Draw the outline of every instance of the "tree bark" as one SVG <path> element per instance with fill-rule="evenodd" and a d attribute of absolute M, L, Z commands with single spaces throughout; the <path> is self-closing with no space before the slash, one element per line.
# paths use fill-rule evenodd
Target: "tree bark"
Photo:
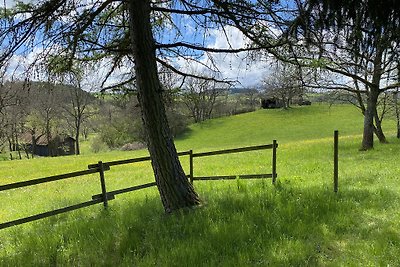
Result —
<path fill-rule="evenodd" d="M 399 89 L 397 89 L 396 92 L 393 93 L 394 102 L 396 118 L 397 122 L 397 138 L 399 138 L 400 140 L 400 112 L 398 104 L 398 101 Z M 400 69 L 397 71 L 399 71 L 398 76 L 399 74 L 399 81 L 400 79 Z"/>
<path fill-rule="evenodd" d="M 75 155 L 80 155 L 80 144 L 79 140 L 80 134 L 80 123 L 78 123 L 76 128 L 75 139 Z"/>
<path fill-rule="evenodd" d="M 185 174 L 178 158 L 177 153 L 167 121 L 164 104 L 162 98 L 162 89 L 158 76 L 155 52 L 155 44 L 152 33 L 150 17 L 150 4 L 149 0 L 132 0 L 127 2 L 130 19 L 130 34 L 133 52 L 135 60 L 135 70 L 138 93 L 138 98 L 141 108 L 142 116 L 147 136 L 148 147 L 156 182 L 165 211 L 170 212 L 181 208 L 194 206 L 200 204 L 199 198 L 193 187 L 188 180 Z"/>
<path fill-rule="evenodd" d="M 367 106 L 365 111 L 364 120 L 364 128 L 362 144 L 361 150 L 368 150 L 373 149 L 374 144 L 373 140 L 374 130 L 374 120 L 377 116 L 377 105 L 378 99 L 380 92 L 380 84 L 382 73 L 382 58 L 384 49 L 379 43 L 376 49 L 376 53 L 375 57 L 373 61 L 373 66 L 372 85 L 369 86 L 369 92 L 367 102 Z M 383 42 L 379 34 L 375 37 Z M 379 130 L 383 133 L 382 129 Z M 379 131 L 377 128 L 377 132 Z"/>
<path fill-rule="evenodd" d="M 378 94 L 375 90 L 371 89 L 371 90 L 368 96 L 367 105 L 364 116 L 364 126 L 362 143 L 361 150 L 368 150 L 373 149 L 374 143 L 374 117 L 375 117 Z"/>
<path fill-rule="evenodd" d="M 375 133 L 378 138 L 378 139 L 380 143 L 388 143 L 388 142 L 384 133 L 382 129 L 382 125 L 381 120 L 378 115 L 377 110 L 375 110 Z"/>

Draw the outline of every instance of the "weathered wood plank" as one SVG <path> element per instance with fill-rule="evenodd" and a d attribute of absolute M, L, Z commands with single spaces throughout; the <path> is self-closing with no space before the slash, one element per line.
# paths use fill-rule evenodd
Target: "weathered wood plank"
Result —
<path fill-rule="evenodd" d="M 25 181 L 19 182 L 3 185 L 0 186 L 0 191 L 2 191 L 12 189 L 29 186 L 60 180 L 65 179 L 81 176 L 91 174 L 100 171 L 96 168 L 92 169 L 80 171 L 57 175 L 41 178 Z M 103 170 L 109 170 L 109 168 L 105 166 Z"/>
<path fill-rule="evenodd" d="M 193 175 L 194 170 L 193 161 L 193 152 L 194 151 L 190 150 L 189 158 L 189 162 L 190 174 L 189 172 L 190 183 L 193 184 L 193 180 L 194 174 Z"/>
<path fill-rule="evenodd" d="M 150 183 L 131 187 L 117 190 L 107 192 L 107 196 L 116 196 L 114 195 L 125 193 L 142 189 L 150 187 L 156 186 L 156 183 L 154 182 Z M 102 194 L 92 195 L 92 199 L 102 199 L 103 195 Z"/>
<path fill-rule="evenodd" d="M 338 191 L 338 156 L 339 150 L 338 146 L 339 140 L 339 132 L 340 131 L 336 130 L 334 132 L 334 192 L 337 193 Z"/>
<path fill-rule="evenodd" d="M 118 165 L 128 164 L 133 163 L 145 161 L 149 161 L 150 159 L 149 155 L 144 157 L 140 157 L 131 159 L 112 161 L 108 162 L 103 162 L 103 166 L 109 166 L 107 167 Z M 179 151 L 178 156 L 190 155 L 190 151 L 185 151 L 184 152 L 180 152 Z M 98 163 L 94 164 L 87 165 L 89 169 L 95 168 L 98 168 Z"/>
<path fill-rule="evenodd" d="M 26 223 L 30 222 L 49 217 L 63 213 L 79 209 L 93 205 L 103 202 L 104 201 L 100 198 L 101 199 L 95 199 L 85 202 L 66 207 L 54 210 L 23 218 L 3 223 L 0 224 L 0 229 L 8 228 L 9 227 Z"/>
<path fill-rule="evenodd" d="M 217 155 L 222 154 L 236 153 L 243 152 L 259 150 L 267 149 L 271 149 L 273 148 L 273 144 L 268 144 L 266 145 L 252 146 L 239 148 L 222 150 L 213 151 L 207 152 L 197 153 L 193 153 L 193 157 L 200 157 Z"/>
<path fill-rule="evenodd" d="M 272 178 L 272 174 L 250 174 L 248 175 L 233 175 L 215 176 L 197 176 L 192 178 L 195 180 L 232 180 L 237 178 L 242 179 L 253 179 L 268 178 Z"/>
<path fill-rule="evenodd" d="M 108 198 L 106 188 L 105 178 L 104 171 L 104 167 L 102 161 L 100 161 L 98 162 L 99 170 L 100 179 L 102 194 L 103 204 L 106 209 L 108 206 Z"/>
<path fill-rule="evenodd" d="M 278 145 L 276 140 L 273 140 L 273 145 L 272 162 L 272 183 L 275 184 L 277 176 L 276 174 L 276 170 L 277 154 L 277 149 Z"/>

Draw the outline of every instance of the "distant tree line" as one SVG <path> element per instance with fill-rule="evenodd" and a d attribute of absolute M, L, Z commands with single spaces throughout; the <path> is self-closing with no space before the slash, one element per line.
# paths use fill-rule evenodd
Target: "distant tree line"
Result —
<path fill-rule="evenodd" d="M 129 92 L 125 90 L 110 93 L 88 92 L 82 89 L 79 83 L 64 84 L 53 80 L 52 82 L 30 82 L 18 81 L 1 83 L 0 88 L 0 146 L 2 151 L 13 151 L 24 154 L 28 157 L 32 156 L 26 145 L 27 141 L 34 146 L 36 140 L 45 139 L 49 143 L 55 136 L 72 136 L 76 141 L 75 153 L 80 155 L 80 139 L 88 139 L 89 133 L 93 138 L 91 142 L 91 149 L 95 152 L 106 149 L 133 149 L 145 147 L 146 140 L 137 97 L 135 91 Z M 166 109 L 166 113 L 173 136 L 177 136 L 185 131 L 190 123 L 197 123 L 212 118 L 233 115 L 256 110 L 260 104 L 261 91 L 254 89 L 240 89 L 232 93 L 227 85 L 192 78 L 181 89 L 167 84 L 163 97 Z"/>
<path fill-rule="evenodd" d="M 0 143 L 3 149 L 6 147 L 11 151 L 15 151 L 26 150 L 23 145 L 28 142 L 35 147 L 35 142 L 41 138 L 46 140 L 49 144 L 52 139 L 58 135 L 68 135 L 73 137 L 77 140 L 75 150 L 78 155 L 80 152 L 79 144 L 80 134 L 87 132 L 89 118 L 96 113 L 96 98 L 89 93 L 74 87 L 46 82 L 34 82 L 30 83 L 20 82 L 7 82 L 0 85 L 0 120 L 1 124 L 0 133 Z"/>

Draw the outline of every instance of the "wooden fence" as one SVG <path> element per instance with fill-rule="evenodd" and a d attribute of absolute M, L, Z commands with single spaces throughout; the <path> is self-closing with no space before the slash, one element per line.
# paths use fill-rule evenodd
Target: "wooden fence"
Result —
<path fill-rule="evenodd" d="M 246 147 L 231 149 L 197 153 L 193 153 L 193 150 L 178 153 L 178 156 L 189 156 L 190 172 L 188 176 L 191 183 L 197 180 L 212 180 L 235 179 L 249 179 L 272 178 L 272 183 L 275 183 L 277 177 L 276 168 L 276 153 L 278 145 L 275 139 L 272 144 Z M 99 161 L 98 163 L 88 165 L 88 170 L 79 171 L 30 180 L 3 185 L 0 185 L 0 192 L 35 185 L 87 175 L 95 173 L 99 173 L 101 188 L 101 194 L 93 195 L 91 200 L 70 206 L 46 212 L 0 224 L 0 229 L 2 229 L 21 224 L 34 221 L 78 209 L 101 203 L 106 207 L 108 206 L 108 201 L 115 199 L 115 195 L 121 194 L 146 188 L 156 186 L 155 182 L 148 183 L 112 191 L 106 191 L 105 171 L 109 171 L 111 166 L 129 164 L 138 162 L 149 161 L 151 157 L 141 157 L 130 159 L 106 162 Z M 204 157 L 225 154 L 236 153 L 260 150 L 266 149 L 272 149 L 272 173 L 266 174 L 224 175 L 226 176 L 194 176 L 194 164 L 193 159 L 197 157 Z"/>

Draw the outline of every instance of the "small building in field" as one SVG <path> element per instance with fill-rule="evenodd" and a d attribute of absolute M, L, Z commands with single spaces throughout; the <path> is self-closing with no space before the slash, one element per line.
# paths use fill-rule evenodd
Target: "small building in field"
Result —
<path fill-rule="evenodd" d="M 54 156 L 75 155 L 75 143 L 76 143 L 75 139 L 70 136 L 66 135 L 62 136 L 63 135 L 57 135 L 53 137 L 48 141 L 45 135 L 40 135 L 39 137 L 35 137 L 30 134 L 26 134 L 22 138 L 24 145 L 29 152 L 35 155 L 40 156 Z"/>
<path fill-rule="evenodd" d="M 270 98 L 262 98 L 261 101 L 261 107 L 264 109 L 269 109 L 282 108 L 283 106 L 282 102 L 278 99 L 274 97 Z"/>

